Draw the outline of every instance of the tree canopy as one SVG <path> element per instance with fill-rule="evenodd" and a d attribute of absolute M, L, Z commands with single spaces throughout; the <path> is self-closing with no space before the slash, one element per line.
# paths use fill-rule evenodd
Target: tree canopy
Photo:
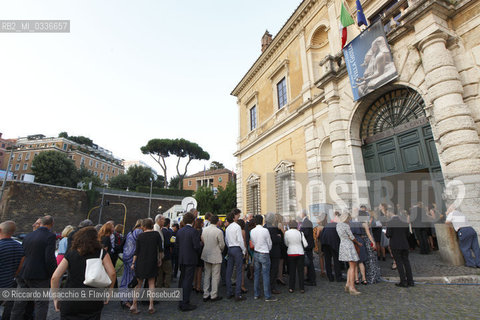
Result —
<path fill-rule="evenodd" d="M 225 167 L 223 163 L 216 161 L 212 161 L 210 165 L 210 168 L 209 169 L 211 170 L 224 169 Z"/>
<path fill-rule="evenodd" d="M 203 186 L 199 187 L 195 193 L 194 196 L 198 203 L 197 208 L 201 213 L 211 212 L 215 214 L 225 214 L 229 212 L 237 206 L 236 197 L 236 184 L 233 182 L 229 182 L 225 189 L 219 186 L 216 197 L 211 187 Z"/>
<path fill-rule="evenodd" d="M 132 185 L 129 187 L 132 189 L 136 189 L 137 186 L 149 186 L 150 184 L 151 179 L 153 179 L 153 174 L 151 168 L 146 167 L 137 165 L 134 165 L 129 167 L 126 174 L 130 176 Z"/>
<path fill-rule="evenodd" d="M 178 139 L 151 139 L 145 146 L 141 147 L 142 154 L 148 154 L 159 164 L 163 171 L 165 179 L 165 189 L 167 186 L 167 167 L 165 159 L 171 156 L 177 156 L 177 161 L 176 168 L 177 174 L 180 178 L 179 185 L 179 189 L 183 188 L 182 182 L 188 170 L 188 166 L 192 160 L 209 160 L 210 155 L 197 144 L 182 138 Z M 186 162 L 181 171 L 180 167 L 182 166 L 180 162 L 182 158 L 186 158 Z"/>
<path fill-rule="evenodd" d="M 91 147 L 93 146 L 93 142 L 90 138 L 83 136 L 69 136 L 67 132 L 61 132 L 58 137 L 62 137 L 70 140 L 79 144 L 86 145 Z"/>
<path fill-rule="evenodd" d="M 65 154 L 57 151 L 46 151 L 38 154 L 34 159 L 32 163 L 32 171 L 35 176 L 35 180 L 40 183 L 70 187 L 76 187 L 78 180 L 77 170 L 73 160 L 69 159 Z"/>
<path fill-rule="evenodd" d="M 134 190 L 132 187 L 132 181 L 130 176 L 126 174 L 119 174 L 111 179 L 109 182 L 109 187 L 116 189 L 120 189 L 125 190 L 128 188 Z"/>

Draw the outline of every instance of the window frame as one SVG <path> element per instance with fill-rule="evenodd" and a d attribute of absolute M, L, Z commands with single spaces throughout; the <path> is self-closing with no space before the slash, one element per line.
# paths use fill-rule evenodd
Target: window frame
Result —
<path fill-rule="evenodd" d="M 252 131 L 258 128 L 258 119 L 257 106 L 255 103 L 253 106 L 249 108 L 250 131 Z M 252 111 L 254 111 L 254 117 L 252 117 Z"/>
<path fill-rule="evenodd" d="M 280 79 L 280 81 L 278 81 L 276 85 L 277 105 L 277 109 L 281 109 L 287 105 L 288 103 L 287 83 L 287 81 L 286 76 Z M 280 91 L 279 88 L 283 88 Z M 284 102 L 283 103 L 283 104 L 280 103 Z"/>

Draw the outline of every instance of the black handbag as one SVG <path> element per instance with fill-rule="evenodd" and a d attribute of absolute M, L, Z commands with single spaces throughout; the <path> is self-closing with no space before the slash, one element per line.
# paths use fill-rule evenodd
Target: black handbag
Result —
<path fill-rule="evenodd" d="M 136 277 L 134 277 L 130 282 L 128 285 L 128 288 L 134 288 L 138 285 L 138 281 Z"/>

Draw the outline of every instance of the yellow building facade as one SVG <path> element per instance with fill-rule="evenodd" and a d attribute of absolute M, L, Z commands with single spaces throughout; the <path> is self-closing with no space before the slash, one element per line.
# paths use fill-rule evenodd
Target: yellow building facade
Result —
<path fill-rule="evenodd" d="M 368 23 L 382 22 L 398 75 L 396 79 L 355 102 L 341 47 L 341 31 L 339 27 L 341 1 L 323 0 L 303 0 L 273 39 L 266 34 L 262 41 L 263 51 L 231 93 L 237 100 L 239 119 L 239 137 L 237 143 L 237 204 L 246 213 L 277 212 L 292 216 L 306 210 L 310 212 L 318 205 L 322 208 L 352 208 L 364 203 L 373 207 L 379 204 L 374 195 L 382 193 L 376 182 L 398 183 L 398 174 L 416 174 L 419 181 L 433 180 L 435 185 L 428 202 L 455 201 L 459 194 L 448 189 L 452 180 L 461 181 L 465 192 L 459 205 L 476 227 L 480 226 L 480 172 L 480 72 L 480 1 L 420 0 L 361 0 Z M 382 125 L 380 112 L 389 111 L 398 122 L 389 126 Z M 349 26 L 347 43 L 361 33 L 360 27 Z M 343 0 L 352 16 L 356 17 L 355 0 Z M 414 198 L 413 192 L 406 196 L 411 203 Z M 408 111 L 413 117 L 402 115 Z"/>

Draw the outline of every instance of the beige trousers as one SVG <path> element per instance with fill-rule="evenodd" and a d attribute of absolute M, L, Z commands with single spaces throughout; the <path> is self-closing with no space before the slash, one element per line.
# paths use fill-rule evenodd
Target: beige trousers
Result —
<path fill-rule="evenodd" d="M 210 295 L 210 298 L 216 298 L 218 295 L 218 290 L 220 279 L 221 267 L 221 263 L 217 264 L 213 264 L 206 262 L 204 264 L 204 278 L 203 289 L 204 293 L 203 297 L 207 299 Z"/>

